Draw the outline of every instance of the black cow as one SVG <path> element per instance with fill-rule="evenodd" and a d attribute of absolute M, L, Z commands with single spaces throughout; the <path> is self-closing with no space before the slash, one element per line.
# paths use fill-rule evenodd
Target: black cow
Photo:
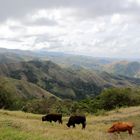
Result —
<path fill-rule="evenodd" d="M 47 121 L 52 122 L 52 121 L 56 122 L 57 121 L 62 124 L 62 114 L 49 114 L 47 115 L 42 117 L 42 121 Z"/>
<path fill-rule="evenodd" d="M 75 124 L 80 124 L 81 122 L 82 126 L 82 128 L 83 130 L 86 126 L 86 117 L 84 116 L 78 115 L 74 115 L 76 116 L 71 116 L 69 119 L 68 123 L 66 124 L 69 128 L 72 124 L 73 128 L 75 128 Z"/>

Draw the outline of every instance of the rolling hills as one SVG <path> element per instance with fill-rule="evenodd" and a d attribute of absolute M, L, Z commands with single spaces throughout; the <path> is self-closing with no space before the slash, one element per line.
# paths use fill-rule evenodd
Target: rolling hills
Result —
<path fill-rule="evenodd" d="M 83 56 L 77 56 L 69 54 L 60 53 L 54 52 L 47 52 L 46 50 L 36 51 L 26 51 L 18 50 L 0 49 L 0 76 L 7 77 L 19 80 L 27 83 L 29 82 L 34 84 L 39 87 L 44 89 L 44 90 L 48 91 L 54 95 L 64 99 L 64 98 L 73 99 L 82 99 L 88 97 L 92 97 L 98 95 L 104 88 L 115 87 L 134 87 L 140 85 L 139 72 L 139 62 L 135 62 L 121 61 L 115 59 L 103 58 L 98 58 Z"/>
<path fill-rule="evenodd" d="M 0 75 L 7 77 L 10 77 L 16 79 L 25 80 L 29 82 L 31 82 L 38 85 L 46 90 L 51 92 L 57 96 L 64 98 L 76 98 L 76 96 L 85 97 L 87 94 L 98 93 L 100 89 L 96 84 L 92 82 L 88 83 L 85 79 L 80 78 L 74 71 L 61 68 L 61 67 L 55 64 L 50 61 L 43 62 L 41 61 L 28 61 L 30 62 L 25 62 L 6 64 L 1 64 L 0 67 Z"/>
<path fill-rule="evenodd" d="M 63 67 L 69 67 L 75 69 L 86 68 L 84 69 L 96 70 L 101 71 L 99 72 L 106 71 L 107 73 L 111 73 L 117 75 L 121 75 L 129 77 L 138 78 L 140 77 L 140 60 L 132 59 L 128 59 L 110 58 L 103 58 L 79 55 L 75 55 L 57 52 L 49 52 L 45 49 L 43 49 L 35 51 L 28 51 L 4 49 L 0 48 L 0 64 L 2 64 L 9 63 L 7 64 L 14 63 L 35 60 L 40 60 L 44 61 L 49 60 Z"/>
<path fill-rule="evenodd" d="M 37 58 L 34 54 L 29 51 L 16 50 L 0 48 L 0 64 L 2 64 L 9 63 L 7 64 L 14 63 L 23 61 L 27 61 Z"/>
<path fill-rule="evenodd" d="M 136 61 L 132 62 L 124 61 L 120 61 L 118 62 L 117 62 L 110 64 L 104 66 L 104 70 L 110 73 L 112 73 L 118 75 L 122 75 L 130 77 L 140 78 L 140 63 Z"/>
<path fill-rule="evenodd" d="M 77 69 L 67 68 L 63 68 L 56 64 L 50 61 L 46 61 L 32 60 L 33 61 L 4 64 L 0 64 L 0 75 L 2 76 L 9 77 L 14 79 L 23 80 L 35 84 L 44 89 L 61 98 L 77 99 L 81 99 L 97 95 L 101 92 L 102 89 L 110 87 L 125 87 L 136 86 L 140 85 L 140 79 L 131 78 L 123 76 L 117 76 L 110 74 L 106 72 L 100 72 L 88 70 L 83 68 Z"/>

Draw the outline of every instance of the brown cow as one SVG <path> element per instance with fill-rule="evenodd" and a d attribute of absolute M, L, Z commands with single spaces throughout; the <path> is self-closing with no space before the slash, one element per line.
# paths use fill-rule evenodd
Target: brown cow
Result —
<path fill-rule="evenodd" d="M 108 130 L 108 133 L 112 133 L 117 132 L 117 133 L 124 132 L 128 131 L 129 134 L 132 134 L 132 130 L 134 126 L 135 125 L 131 122 L 115 122 L 114 124 L 113 122 L 112 128 L 111 126 Z"/>

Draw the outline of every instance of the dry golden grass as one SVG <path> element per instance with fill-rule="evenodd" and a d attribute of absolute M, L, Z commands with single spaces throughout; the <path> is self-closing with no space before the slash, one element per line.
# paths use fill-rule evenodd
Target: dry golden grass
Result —
<path fill-rule="evenodd" d="M 125 108 L 108 112 L 107 112 L 105 116 L 101 116 L 87 115 L 87 126 L 85 130 L 81 130 L 81 125 L 76 125 L 75 129 L 71 128 L 67 128 L 65 124 L 67 123 L 68 117 L 64 117 L 63 120 L 63 125 L 56 123 L 42 122 L 41 119 L 42 115 L 37 115 L 29 113 L 24 113 L 20 111 L 10 111 L 0 110 L 0 140 L 110 140 L 110 138 L 113 140 L 140 140 L 140 107 L 131 107 L 129 108 Z M 111 136 L 107 133 L 107 129 L 111 126 L 112 122 L 116 121 L 120 121 L 121 120 L 126 120 L 133 121 L 136 125 L 134 129 L 135 133 L 131 138 L 127 133 L 123 133 L 118 137 L 117 135 L 113 135 Z"/>

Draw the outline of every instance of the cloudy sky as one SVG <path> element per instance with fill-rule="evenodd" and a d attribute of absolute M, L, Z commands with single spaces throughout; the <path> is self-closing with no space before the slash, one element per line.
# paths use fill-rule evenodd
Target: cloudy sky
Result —
<path fill-rule="evenodd" d="M 109 57 L 129 57 L 136 58 L 140 57 L 140 0 L 0 0 L 0 47 L 4 48 L 30 50 L 35 50 L 45 48 L 49 51 L 57 51 L 77 54 L 81 54 L 94 56 Z"/>

